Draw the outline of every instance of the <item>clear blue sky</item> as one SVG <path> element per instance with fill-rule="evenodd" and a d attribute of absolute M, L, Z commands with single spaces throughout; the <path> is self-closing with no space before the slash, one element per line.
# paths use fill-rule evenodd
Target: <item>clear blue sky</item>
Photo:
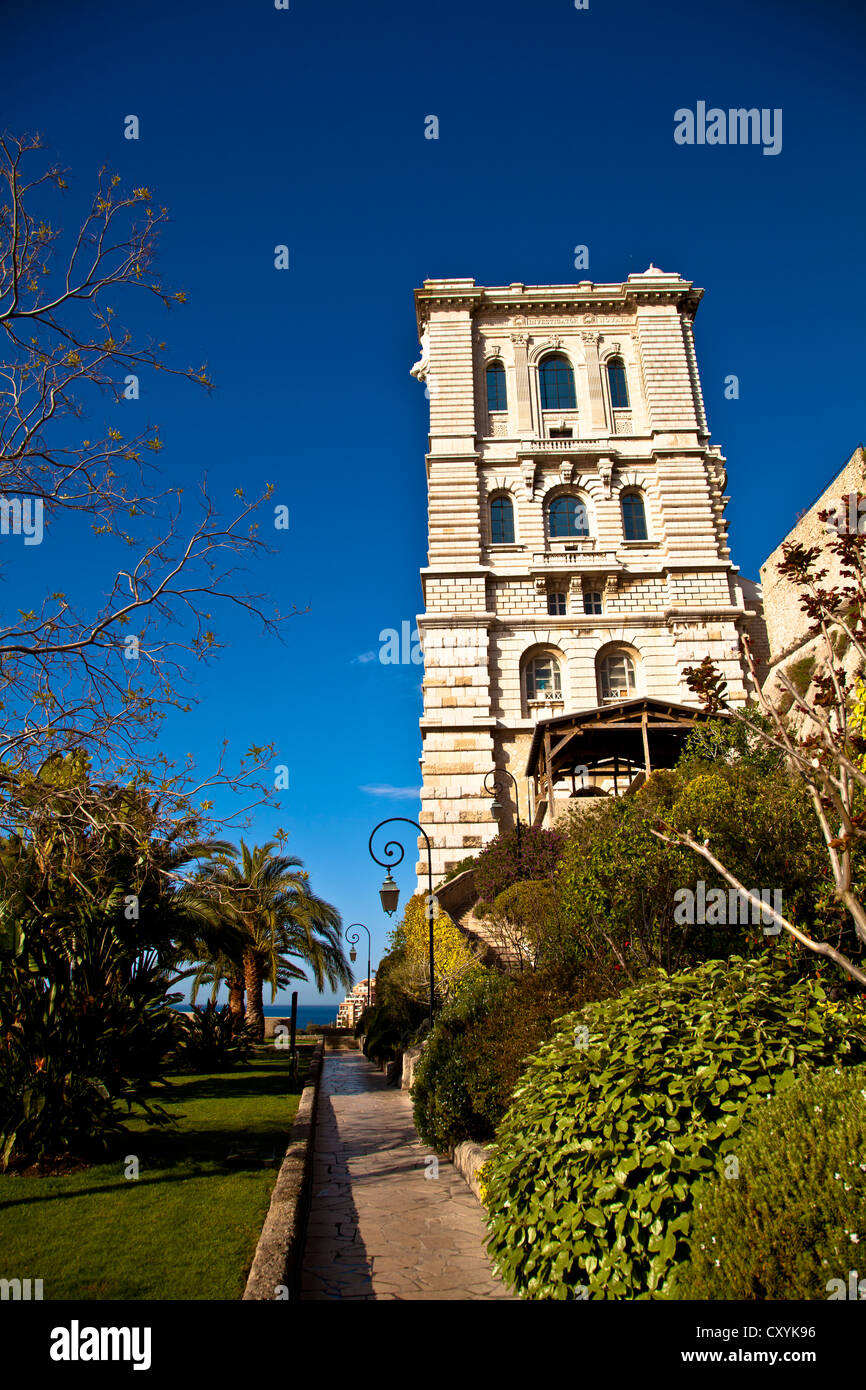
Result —
<path fill-rule="evenodd" d="M 134 409 L 161 426 L 165 473 L 190 485 L 205 470 L 218 497 L 271 480 L 292 514 L 288 543 L 250 576 L 250 586 L 311 610 L 292 621 L 282 647 L 234 617 L 220 629 L 230 648 L 198 681 L 196 712 L 166 729 L 167 752 L 192 751 L 205 769 L 225 735 L 235 750 L 274 739 L 291 774 L 282 812 L 259 818 L 249 835 L 260 842 L 281 823 L 321 893 L 373 930 L 375 960 L 389 927 L 377 900 L 381 871 L 367 857 L 368 832 L 386 814 L 417 816 L 419 801 L 363 790 L 418 787 L 420 668 L 358 659 L 378 650 L 380 630 L 414 620 L 422 602 L 418 570 L 425 561 L 425 398 L 408 372 L 418 353 L 411 291 L 427 277 L 472 276 L 480 284 L 616 281 L 653 262 L 706 288 L 695 331 L 712 437 L 728 458 L 733 559 L 750 576 L 863 437 L 864 182 L 863 11 L 859 3 L 592 0 L 586 12 L 566 0 L 294 1 L 282 12 L 269 0 L 154 0 L 146 6 L 47 3 L 2 6 L 4 73 L 0 124 L 16 131 L 39 129 L 71 174 L 66 216 L 72 220 L 104 161 L 171 208 L 160 264 L 168 281 L 187 290 L 190 303 L 160 328 L 178 365 L 206 359 L 218 389 L 212 397 L 157 378 Z M 672 138 L 676 108 L 707 106 L 783 108 L 783 149 L 774 157 L 755 147 L 679 147 Z M 49 559 L 62 570 L 100 574 L 91 558 L 75 552 Z M 123 118 L 133 112 L 142 123 L 139 142 L 123 140 Z M 292 268 L 274 270 L 273 247 L 288 244 Z M 573 247 L 589 246 L 589 271 L 574 271 Z M 740 400 L 724 400 L 724 377 L 739 376 Z M 423 138 L 428 114 L 440 118 L 439 141 Z M 413 883 L 407 867 L 398 876 L 406 896 Z"/>

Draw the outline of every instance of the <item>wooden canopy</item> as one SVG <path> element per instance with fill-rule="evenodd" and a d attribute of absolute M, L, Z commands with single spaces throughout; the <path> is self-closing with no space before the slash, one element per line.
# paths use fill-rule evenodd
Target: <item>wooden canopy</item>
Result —
<path fill-rule="evenodd" d="M 553 801 L 553 788 L 557 782 L 583 769 L 614 777 L 615 791 L 621 774 L 626 787 L 631 784 L 636 774 L 649 775 L 653 769 L 674 767 L 691 728 L 709 717 L 702 709 L 647 697 L 625 701 L 618 701 L 592 709 L 539 721 L 535 729 L 526 769 L 527 777 L 534 780 L 537 824 Z"/>

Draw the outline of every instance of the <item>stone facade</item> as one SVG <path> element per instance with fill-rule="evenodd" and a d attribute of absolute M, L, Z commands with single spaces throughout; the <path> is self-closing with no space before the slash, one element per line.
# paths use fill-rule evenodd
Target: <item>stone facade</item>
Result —
<path fill-rule="evenodd" d="M 780 670 L 789 675 L 802 695 L 806 694 L 814 676 L 820 672 L 826 650 L 822 639 L 810 639 L 807 634 L 808 620 L 800 606 L 800 591 L 777 573 L 785 545 L 798 543 L 808 547 L 819 547 L 823 553 L 820 567 L 828 571 L 822 586 L 832 588 L 839 580 L 840 560 L 826 548 L 834 532 L 818 516 L 823 511 L 835 512 L 845 524 L 853 524 L 862 532 L 866 525 L 855 501 L 851 518 L 851 496 L 862 498 L 866 495 L 866 450 L 859 445 L 846 464 L 810 507 L 799 518 L 795 526 L 761 566 L 761 576 L 769 650 L 764 693 L 787 709 L 791 699 L 778 680 Z M 860 660 L 853 647 L 843 665 L 852 670 Z"/>
<path fill-rule="evenodd" d="M 763 642 L 760 589 L 738 575 L 727 545 L 725 460 L 709 438 L 691 325 L 703 292 L 678 276 L 652 268 L 621 283 L 484 289 L 471 279 L 429 280 L 415 294 L 422 357 L 411 372 L 426 384 L 431 405 L 428 460 L 429 562 L 421 572 L 425 611 L 418 620 L 425 659 L 421 821 L 434 846 L 434 872 L 439 875 L 492 839 L 498 830 L 483 779 L 495 769 L 507 769 L 518 781 L 522 820 L 535 816 L 524 766 L 537 719 L 598 706 L 611 696 L 611 672 L 630 662 L 629 691 L 694 705 L 682 669 L 710 653 L 720 663 L 736 701 L 748 698 L 748 676 L 739 654 L 739 637 L 746 629 Z M 636 498 L 644 519 L 636 539 L 627 539 L 623 501 Z M 491 379 L 499 395 L 490 410 Z"/>

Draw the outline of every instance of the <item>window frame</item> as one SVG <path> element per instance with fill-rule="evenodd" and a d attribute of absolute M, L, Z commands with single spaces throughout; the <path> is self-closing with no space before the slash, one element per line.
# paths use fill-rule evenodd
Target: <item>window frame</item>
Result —
<path fill-rule="evenodd" d="M 489 501 L 488 515 L 490 528 L 490 546 L 515 545 L 516 532 L 513 500 L 508 492 L 501 491 L 493 494 Z M 494 511 L 498 504 L 507 504 L 510 521 L 510 539 L 497 539 L 495 534 Z"/>
<path fill-rule="evenodd" d="M 547 611 L 549 616 L 566 616 L 568 611 L 567 596 L 567 590 L 548 590 L 546 595 L 547 599 Z M 561 600 L 561 607 L 558 605 Z M 550 606 L 553 604 L 557 606 Z"/>
<path fill-rule="evenodd" d="M 591 534 L 589 522 L 589 508 L 581 495 L 574 493 L 565 492 L 557 494 L 546 502 L 545 511 L 545 516 L 547 535 L 547 540 L 566 541 L 584 539 L 588 539 Z M 585 529 L 581 531 L 554 532 L 552 526 L 552 518 L 555 508 L 559 509 L 560 503 L 574 502 L 576 514 L 578 508 L 582 510 L 584 519 Z"/>
<path fill-rule="evenodd" d="M 634 656 L 629 650 L 622 648 L 615 648 L 599 656 L 596 663 L 599 700 L 603 704 L 621 702 L 638 697 L 637 663 Z M 610 684 L 608 664 L 612 662 L 623 662 L 626 674 L 626 689 L 624 694 L 609 694 Z M 628 679 L 629 671 L 631 679 L 630 689 Z M 604 689 L 607 684 L 608 690 Z"/>
<path fill-rule="evenodd" d="M 524 686 L 528 704 L 562 701 L 562 675 L 559 658 L 552 653 L 541 652 L 528 658 L 524 664 Z M 539 692 L 535 668 L 542 663 L 551 666 L 551 690 Z"/>
<path fill-rule="evenodd" d="M 607 360 L 606 367 L 608 394 L 612 412 L 631 410 L 630 394 L 628 384 L 628 374 L 624 360 L 620 354 L 616 354 Z M 614 383 L 612 378 L 615 371 L 620 377 L 617 382 L 616 396 L 619 397 L 619 388 L 621 384 L 625 397 L 625 403 L 615 399 Z"/>
<path fill-rule="evenodd" d="M 649 532 L 647 523 L 646 502 L 643 494 L 638 488 L 629 488 L 620 494 L 620 511 L 624 540 L 628 542 L 641 542 L 649 540 Z M 642 520 L 643 535 L 629 535 L 629 526 L 626 521 L 626 503 L 636 503 L 640 503 L 640 513 Z"/>
<path fill-rule="evenodd" d="M 577 399 L 574 366 L 569 357 L 561 351 L 554 351 L 544 355 L 538 363 L 539 395 L 542 412 L 557 411 L 577 411 Z M 550 365 L 556 363 L 554 379 L 556 400 L 547 401 L 548 387 L 548 372 Z M 562 394 L 560 374 L 567 379 L 569 386 L 569 401 L 561 400 Z M 561 372 L 561 368 L 567 368 L 567 378 L 565 371 Z"/>
<path fill-rule="evenodd" d="M 497 357 L 486 364 L 485 377 L 487 408 L 489 414 L 500 413 L 506 413 L 508 409 L 508 402 L 507 379 L 504 363 Z M 491 404 L 490 378 L 492 373 L 502 380 L 497 385 L 495 394 L 498 402 L 500 394 L 500 386 L 503 399 L 503 404 Z"/>

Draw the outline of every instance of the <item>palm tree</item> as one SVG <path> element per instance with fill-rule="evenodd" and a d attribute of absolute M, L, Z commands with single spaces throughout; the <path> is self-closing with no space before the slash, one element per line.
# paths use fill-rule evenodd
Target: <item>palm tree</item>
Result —
<path fill-rule="evenodd" d="M 275 853 L 276 840 L 251 848 L 242 840 L 235 858 L 224 854 L 201 871 L 200 883 L 216 895 L 223 913 L 243 931 L 243 986 L 246 996 L 245 1020 L 259 1039 L 264 1035 L 263 988 L 266 981 L 271 984 L 272 996 L 293 980 L 307 980 L 306 965 L 321 992 L 327 982 L 332 989 L 352 982 L 352 973 L 342 949 L 340 913 L 310 889 L 308 877 L 299 858 Z M 233 1007 L 238 1010 L 240 987 L 236 961 L 205 960 L 201 979 L 214 982 L 217 971 L 229 982 Z"/>

